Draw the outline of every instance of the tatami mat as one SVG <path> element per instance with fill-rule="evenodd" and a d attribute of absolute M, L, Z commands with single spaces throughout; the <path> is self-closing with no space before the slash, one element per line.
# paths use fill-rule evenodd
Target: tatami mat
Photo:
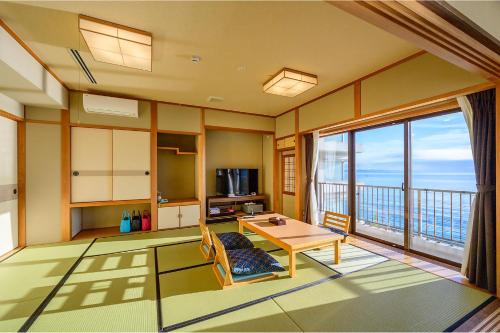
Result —
<path fill-rule="evenodd" d="M 161 301 L 164 327 L 183 322 L 195 318 L 206 315 L 280 292 L 336 274 L 335 272 L 328 268 L 303 255 L 299 254 L 297 258 L 297 275 L 293 278 L 288 277 L 288 271 L 280 273 L 279 278 L 228 289 L 222 290 L 217 282 L 211 265 L 194 268 L 161 275 L 160 279 Z M 272 252 L 273 257 L 280 261 L 287 270 L 288 267 L 288 254 L 284 251 Z"/>
<path fill-rule="evenodd" d="M 138 251 L 100 256 L 83 259 L 77 268 L 31 327 L 31 331 L 75 331 L 79 332 L 94 331 L 158 331 L 157 318 L 154 258 L 154 249 L 147 249 Z"/>
<path fill-rule="evenodd" d="M 488 299 L 491 295 L 475 289 L 467 287 L 393 260 L 390 260 L 367 269 L 290 294 L 275 298 L 277 303 L 299 327 L 307 331 L 443 331 Z"/>
<path fill-rule="evenodd" d="M 92 240 L 83 240 L 64 243 L 60 243 L 47 245 L 31 246 L 20 251 L 0 264 L 0 331 L 17 331 L 50 293 L 90 244 Z"/>
<path fill-rule="evenodd" d="M 318 261 L 343 274 L 351 273 L 388 260 L 388 258 L 352 245 L 341 243 L 341 264 L 334 264 L 334 256 L 335 252 L 333 247 L 329 247 L 321 249 L 306 251 L 304 254 Z"/>
<path fill-rule="evenodd" d="M 279 308 L 274 301 L 269 300 L 245 308 L 235 312 L 231 312 L 227 314 L 178 329 L 179 331 L 190 332 L 238 332 L 242 331 L 247 332 L 302 332 L 298 326 Z"/>

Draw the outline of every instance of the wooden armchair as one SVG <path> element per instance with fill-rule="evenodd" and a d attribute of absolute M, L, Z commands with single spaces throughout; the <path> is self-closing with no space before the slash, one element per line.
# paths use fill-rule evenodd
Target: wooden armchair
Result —
<path fill-rule="evenodd" d="M 341 214 L 333 212 L 326 211 L 324 216 L 323 223 L 323 227 L 330 229 L 331 231 L 344 236 L 343 243 L 345 243 L 348 235 L 351 217 L 348 215 Z"/>
<path fill-rule="evenodd" d="M 223 289 L 249 283 L 262 281 L 270 279 L 277 277 L 277 274 L 273 272 L 247 275 L 233 275 L 230 267 L 228 258 L 224 246 L 217 236 L 215 232 L 212 231 L 211 235 L 212 237 L 213 244 L 215 248 L 215 256 L 214 261 L 212 267 L 217 280 Z"/>

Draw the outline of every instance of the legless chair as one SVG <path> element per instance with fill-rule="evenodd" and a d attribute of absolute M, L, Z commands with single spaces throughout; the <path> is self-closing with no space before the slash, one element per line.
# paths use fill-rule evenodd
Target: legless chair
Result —
<path fill-rule="evenodd" d="M 217 236 L 216 233 L 212 231 L 211 235 L 215 249 L 215 256 L 214 261 L 212 267 L 217 280 L 223 289 L 249 283 L 262 281 L 270 279 L 277 277 L 277 274 L 273 272 L 248 275 L 233 275 L 232 273 L 224 246 Z"/>
<path fill-rule="evenodd" d="M 324 217 L 323 223 L 323 227 L 330 229 L 331 231 L 344 236 L 343 243 L 345 243 L 348 235 L 349 228 L 351 217 L 348 215 L 341 214 L 333 212 L 326 211 Z"/>
<path fill-rule="evenodd" d="M 213 244 L 211 239 L 209 230 L 207 226 L 203 220 L 199 218 L 199 223 L 201 231 L 202 237 L 200 245 L 200 250 L 205 260 L 209 260 L 213 258 L 214 256 Z"/>

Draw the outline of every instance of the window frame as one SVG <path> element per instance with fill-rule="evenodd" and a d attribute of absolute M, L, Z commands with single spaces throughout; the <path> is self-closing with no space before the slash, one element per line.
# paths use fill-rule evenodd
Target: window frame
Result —
<path fill-rule="evenodd" d="M 295 177 L 296 163 L 296 158 L 295 153 L 290 153 L 286 154 L 282 154 L 281 159 L 281 166 L 282 190 L 282 194 L 293 196 L 295 196 L 295 189 L 296 181 Z M 286 189 L 286 184 L 285 171 L 286 161 L 285 163 L 286 158 L 293 158 L 293 162 L 294 182 L 293 187 L 294 191 L 292 192 L 284 190 Z"/>

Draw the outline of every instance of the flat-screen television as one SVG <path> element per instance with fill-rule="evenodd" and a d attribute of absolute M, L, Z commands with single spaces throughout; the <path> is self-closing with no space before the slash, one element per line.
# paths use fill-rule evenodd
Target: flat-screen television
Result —
<path fill-rule="evenodd" d="M 258 193 L 258 169 L 245 169 L 241 168 L 237 169 L 226 169 L 220 168 L 216 170 L 216 191 L 218 195 L 239 196 L 248 195 L 252 193 Z"/>

